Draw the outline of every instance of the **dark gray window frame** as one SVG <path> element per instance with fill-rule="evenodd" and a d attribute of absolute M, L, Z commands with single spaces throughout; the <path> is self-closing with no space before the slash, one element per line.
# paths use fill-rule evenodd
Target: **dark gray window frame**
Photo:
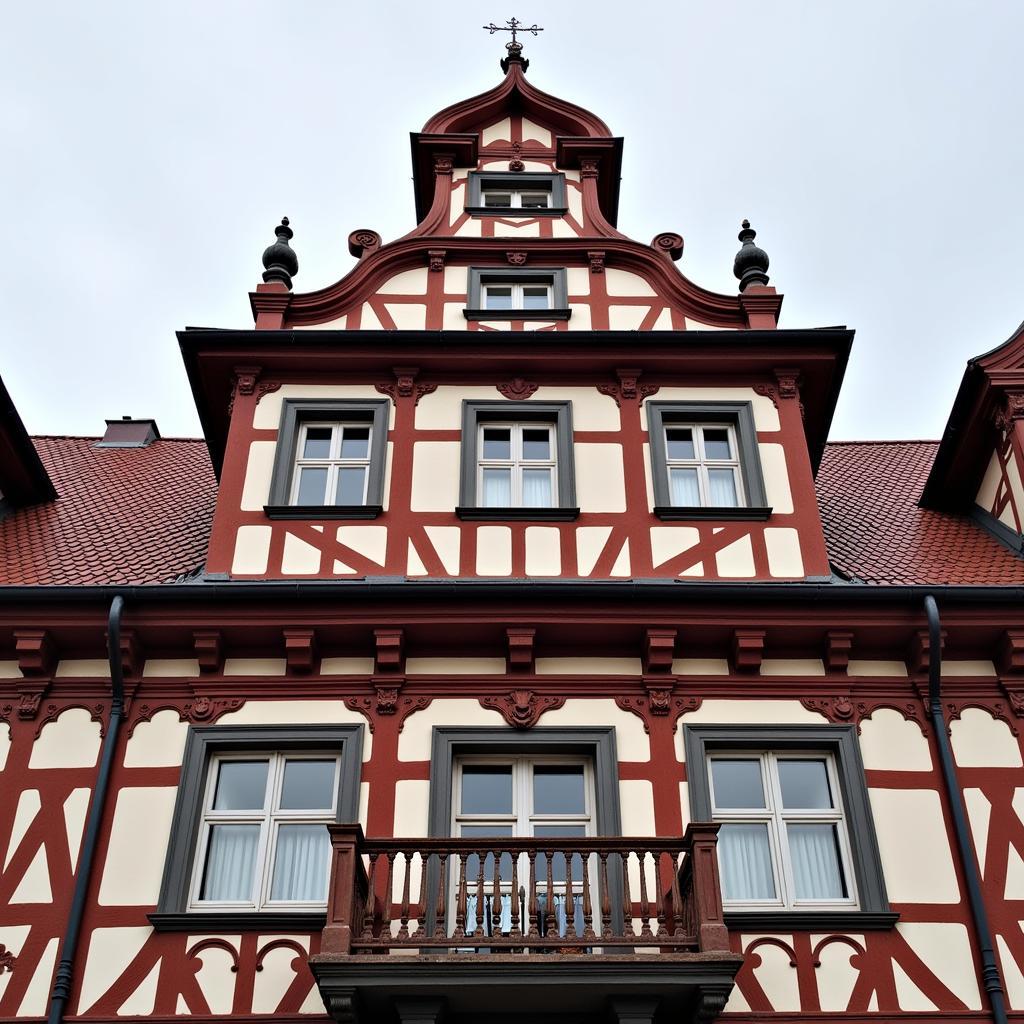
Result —
<path fill-rule="evenodd" d="M 564 754 L 589 758 L 593 763 L 596 831 L 599 836 L 620 836 L 622 832 L 616 736 L 614 727 L 535 727 L 525 731 L 514 731 L 504 727 L 482 728 L 469 726 L 438 727 L 433 728 L 430 773 L 430 791 L 428 807 L 428 833 L 431 838 L 448 838 L 451 834 L 453 783 L 453 766 L 456 758 L 476 755 L 499 756 L 543 755 Z M 621 929 L 621 872 L 609 870 L 609 891 L 611 906 L 616 909 L 613 926 Z M 436 892 L 436 865 L 432 865 L 433 873 L 428 882 L 428 892 Z"/>
<path fill-rule="evenodd" d="M 469 175 L 465 212 L 474 215 L 527 218 L 551 216 L 563 216 L 568 212 L 567 189 L 564 173 L 555 172 L 502 172 L 472 171 Z M 544 209 L 509 209 L 484 206 L 482 192 L 492 185 L 500 189 L 547 191 L 551 193 L 551 207 Z"/>
<path fill-rule="evenodd" d="M 691 816 L 694 821 L 712 821 L 710 790 L 705 766 L 707 754 L 717 749 L 782 750 L 825 750 L 834 756 L 841 789 L 860 906 L 858 910 L 832 910 L 814 911 L 775 909 L 763 911 L 725 911 L 725 921 L 730 928 L 746 930 L 759 928 L 845 930 L 888 929 L 894 926 L 899 915 L 890 910 L 855 726 L 729 726 L 683 726 Z"/>
<path fill-rule="evenodd" d="M 363 725 L 263 726 L 209 726 L 189 729 L 185 749 L 157 910 L 147 916 L 157 931 L 194 931 L 234 929 L 254 930 L 281 929 L 312 930 L 323 928 L 327 911 L 188 911 L 188 899 L 202 815 L 203 800 L 211 756 L 225 752 L 335 750 L 341 757 L 337 817 L 338 823 L 358 820 Z"/>
<path fill-rule="evenodd" d="M 464 400 L 462 404 L 462 427 L 459 504 L 455 512 L 462 520 L 531 520 L 568 521 L 577 519 L 580 510 L 576 503 L 571 401 L 536 402 L 532 401 L 517 402 L 498 399 L 474 401 Z M 496 508 L 480 507 L 476 493 L 477 477 L 479 424 L 488 420 L 535 421 L 555 425 L 557 470 L 557 506 L 550 508 Z"/>
<path fill-rule="evenodd" d="M 654 513 L 663 520 L 767 520 L 773 510 L 768 506 L 758 448 L 757 434 L 751 402 L 716 402 L 654 401 L 647 403 L 647 413 L 655 506 Z M 740 507 L 685 507 L 672 505 L 668 480 L 664 425 L 676 423 L 718 422 L 733 425 L 736 431 L 741 472 L 747 504 Z"/>
<path fill-rule="evenodd" d="M 282 409 L 269 500 L 263 511 L 271 519 L 363 519 L 376 518 L 382 512 L 390 403 L 390 399 L 332 399 L 322 400 L 284 399 Z M 294 505 L 289 503 L 294 470 L 299 429 L 302 421 L 317 420 L 364 420 L 372 424 L 367 502 L 362 505 L 330 505 L 316 506 Z"/>
<path fill-rule="evenodd" d="M 568 299 L 566 268 L 562 267 L 521 269 L 497 267 L 469 267 L 468 271 L 467 294 L 467 308 L 463 310 L 466 320 L 542 320 L 547 321 L 568 320 L 571 315 Z M 528 283 L 532 281 L 544 281 L 552 284 L 552 308 L 544 310 L 532 309 L 491 310 L 482 308 L 482 287 L 484 283 Z"/>

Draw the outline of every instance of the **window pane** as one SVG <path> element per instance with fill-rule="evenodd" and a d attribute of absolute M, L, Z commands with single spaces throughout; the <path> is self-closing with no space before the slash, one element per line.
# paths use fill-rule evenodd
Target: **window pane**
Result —
<path fill-rule="evenodd" d="M 239 901 L 252 902 L 254 873 L 260 833 L 260 825 L 212 825 L 210 834 L 200 898 L 213 901 Z"/>
<path fill-rule="evenodd" d="M 830 808 L 834 806 L 830 790 L 826 765 L 824 760 L 791 759 L 787 760 L 779 759 L 778 764 L 780 783 L 784 807 L 790 809 L 811 809 Z"/>
<path fill-rule="evenodd" d="M 765 804 L 761 775 L 760 761 L 752 759 L 734 759 L 714 758 L 711 763 L 714 800 L 714 806 L 721 809 L 732 808 L 763 808 Z"/>
<path fill-rule="evenodd" d="M 485 290 L 485 309 L 505 310 L 513 308 L 512 297 L 512 289 L 508 286 L 488 286 Z"/>
<path fill-rule="evenodd" d="M 709 502 L 712 507 L 737 507 L 738 499 L 734 469 L 708 469 L 709 483 Z"/>
<path fill-rule="evenodd" d="M 369 470 L 365 467 L 340 467 L 338 473 L 336 495 L 336 505 L 361 505 L 364 501 L 364 488 L 366 475 Z"/>
<path fill-rule="evenodd" d="M 297 500 L 298 505 L 314 505 L 323 506 L 327 479 L 327 471 L 326 467 L 301 468 Z"/>
<path fill-rule="evenodd" d="M 547 208 L 549 205 L 549 194 L 544 192 L 536 192 L 532 193 L 521 193 L 521 206 L 524 208 Z"/>
<path fill-rule="evenodd" d="M 787 829 L 797 899 L 843 899 L 848 895 L 842 873 L 838 845 L 838 839 L 835 826 L 830 824 L 788 824 Z"/>
<path fill-rule="evenodd" d="M 502 193 L 489 191 L 483 193 L 484 201 L 484 205 L 488 207 L 501 207 L 506 208 L 511 206 L 511 193 Z"/>
<path fill-rule="evenodd" d="M 533 830 L 536 838 L 586 837 L 586 829 L 584 825 L 563 824 L 565 825 L 536 825 Z M 552 855 L 552 874 L 554 883 L 564 882 L 566 878 L 565 858 L 564 854 L 556 853 Z M 574 883 L 579 884 L 582 879 L 582 857 L 577 854 L 572 857 L 572 862 Z M 546 855 L 542 853 L 537 856 L 537 879 L 546 883 Z"/>
<path fill-rule="evenodd" d="M 332 438 L 332 427 L 307 427 L 302 456 L 304 458 L 329 458 Z"/>
<path fill-rule="evenodd" d="M 733 458 L 732 454 L 728 430 L 724 428 L 703 428 L 703 434 L 705 457 L 710 460 L 725 460 Z"/>
<path fill-rule="evenodd" d="M 503 508 L 511 506 L 511 470 L 505 469 L 485 468 L 482 473 L 483 483 L 481 502 L 482 507 L 492 507 Z"/>
<path fill-rule="evenodd" d="M 672 468 L 669 474 L 671 498 L 672 505 L 683 507 L 696 507 L 701 505 L 697 473 L 697 469 L 684 469 Z"/>
<path fill-rule="evenodd" d="M 219 767 L 213 809 L 221 811 L 248 810 L 259 810 L 264 809 L 267 785 L 268 763 L 265 759 L 261 761 L 222 761 Z"/>
<path fill-rule="evenodd" d="M 694 460 L 696 455 L 693 438 L 693 432 L 691 428 L 673 427 L 666 429 L 666 439 L 667 455 L 670 460 Z"/>
<path fill-rule="evenodd" d="M 523 507 L 532 508 L 549 508 L 553 506 L 551 473 L 551 469 L 524 469 L 522 474 L 523 484 Z"/>
<path fill-rule="evenodd" d="M 512 812 L 512 765 L 468 765 L 463 768 L 462 777 L 461 812 L 469 814 L 507 814 Z"/>
<path fill-rule="evenodd" d="M 340 455 L 344 459 L 355 459 L 368 458 L 369 454 L 370 427 L 345 426 L 343 432 Z"/>
<path fill-rule="evenodd" d="M 534 768 L 533 790 L 534 798 L 533 812 L 537 814 L 585 814 L 584 771 L 583 766 L 545 766 L 539 765 Z"/>
<path fill-rule="evenodd" d="M 280 803 L 281 809 L 333 809 L 335 804 L 334 793 L 334 780 L 336 763 L 332 760 L 286 760 Z"/>
<path fill-rule="evenodd" d="M 511 458 L 511 430 L 507 428 L 489 427 L 484 429 L 483 436 L 483 449 L 482 458 L 487 461 L 496 459 L 507 460 Z"/>
<path fill-rule="evenodd" d="M 545 428 L 524 428 L 522 433 L 523 439 L 523 458 L 527 460 L 546 460 L 551 458 L 550 445 L 550 431 Z"/>
<path fill-rule="evenodd" d="M 548 288 L 545 286 L 525 286 L 523 289 L 523 309 L 549 309 L 549 303 Z"/>
<path fill-rule="evenodd" d="M 325 901 L 328 875 L 328 859 L 331 846 L 326 824 L 282 824 L 278 830 L 277 842 L 271 888 L 271 900 L 306 901 Z"/>
<path fill-rule="evenodd" d="M 721 870 L 723 898 L 729 900 L 747 900 L 774 899 L 776 894 L 772 869 L 767 825 L 754 823 L 732 824 L 722 824 L 718 840 L 718 852 Z"/>

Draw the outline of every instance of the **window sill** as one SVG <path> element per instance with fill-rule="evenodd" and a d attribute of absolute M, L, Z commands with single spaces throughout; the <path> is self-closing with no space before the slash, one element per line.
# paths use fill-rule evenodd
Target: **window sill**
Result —
<path fill-rule="evenodd" d="M 533 508 L 509 507 L 490 507 L 460 506 L 455 509 L 457 517 L 466 521 L 483 520 L 533 520 L 556 521 L 575 521 L 578 517 L 581 510 L 577 507 Z"/>
<path fill-rule="evenodd" d="M 481 216 L 500 217 L 505 219 L 512 218 L 557 217 L 565 216 L 568 212 L 568 207 L 548 207 L 532 209 L 467 206 L 464 213 L 474 216 Z"/>
<path fill-rule="evenodd" d="M 668 521 L 679 520 L 697 520 L 767 521 L 774 510 L 770 507 L 705 507 L 655 506 L 654 513 L 659 519 Z"/>
<path fill-rule="evenodd" d="M 159 912 L 149 913 L 148 918 L 156 932 L 188 932 L 196 934 L 208 931 L 221 932 L 234 930 L 271 932 L 278 931 L 322 931 L 326 922 L 326 911 L 276 911 Z"/>
<path fill-rule="evenodd" d="M 288 505 L 264 505 L 264 512 L 269 519 L 286 520 L 371 519 L 376 519 L 383 510 L 382 505 L 367 505 L 353 506 L 344 505 L 326 506 Z"/>
<path fill-rule="evenodd" d="M 895 927 L 900 915 L 889 911 L 832 910 L 812 911 L 775 909 L 767 911 L 725 911 L 724 920 L 727 927 L 738 932 L 764 929 L 788 931 L 792 930 L 845 931 L 890 930 Z"/>
<path fill-rule="evenodd" d="M 466 320 L 472 321 L 517 320 L 536 320 L 553 321 L 570 319 L 572 309 L 566 308 L 560 308 L 543 310 L 535 309 L 509 309 L 501 310 L 475 309 L 465 308 L 463 312 Z"/>

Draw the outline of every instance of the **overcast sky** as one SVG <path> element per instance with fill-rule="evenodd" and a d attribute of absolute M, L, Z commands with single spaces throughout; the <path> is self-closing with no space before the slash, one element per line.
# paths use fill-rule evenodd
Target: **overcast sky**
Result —
<path fill-rule="evenodd" d="M 982 3 L 696 0 L 503 4 L 320 0 L 3 2 L 4 59 L 0 69 L 5 254 L 0 272 L 0 371 L 31 433 L 98 433 L 105 417 L 155 416 L 164 437 L 200 433 L 173 331 L 186 326 L 251 327 L 247 294 L 260 279 L 261 253 L 283 213 L 291 218 L 301 268 L 295 286 L 303 292 L 335 281 L 352 267 L 345 240 L 354 227 L 372 227 L 389 241 L 414 227 L 408 135 L 441 107 L 498 84 L 503 43 L 479 27 L 515 15 L 546 30 L 525 42 L 533 84 L 592 109 L 626 140 L 619 228 L 643 242 L 668 229 L 685 236 L 682 271 L 701 286 L 733 294 L 731 266 L 740 219 L 749 216 L 771 260 L 772 283 L 785 294 L 782 327 L 849 325 L 858 331 L 832 438 L 939 437 L 966 360 L 1003 342 L 1024 317 L 1021 248 L 1024 231 L 1024 85 L 1019 74 L 1024 2 Z"/>

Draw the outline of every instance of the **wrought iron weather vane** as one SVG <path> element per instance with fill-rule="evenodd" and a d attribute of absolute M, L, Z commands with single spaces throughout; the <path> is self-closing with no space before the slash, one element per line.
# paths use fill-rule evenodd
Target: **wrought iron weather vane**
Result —
<path fill-rule="evenodd" d="M 505 45 L 510 57 L 519 58 L 523 48 L 522 43 L 517 41 L 517 33 L 530 33 L 535 36 L 544 29 L 535 24 L 526 27 L 514 17 L 506 21 L 506 26 L 497 26 L 493 22 L 481 27 L 492 35 L 503 31 L 511 33 L 511 41 Z M 503 60 L 502 65 L 507 72 L 506 64 Z M 524 71 L 527 62 L 524 61 Z"/>

